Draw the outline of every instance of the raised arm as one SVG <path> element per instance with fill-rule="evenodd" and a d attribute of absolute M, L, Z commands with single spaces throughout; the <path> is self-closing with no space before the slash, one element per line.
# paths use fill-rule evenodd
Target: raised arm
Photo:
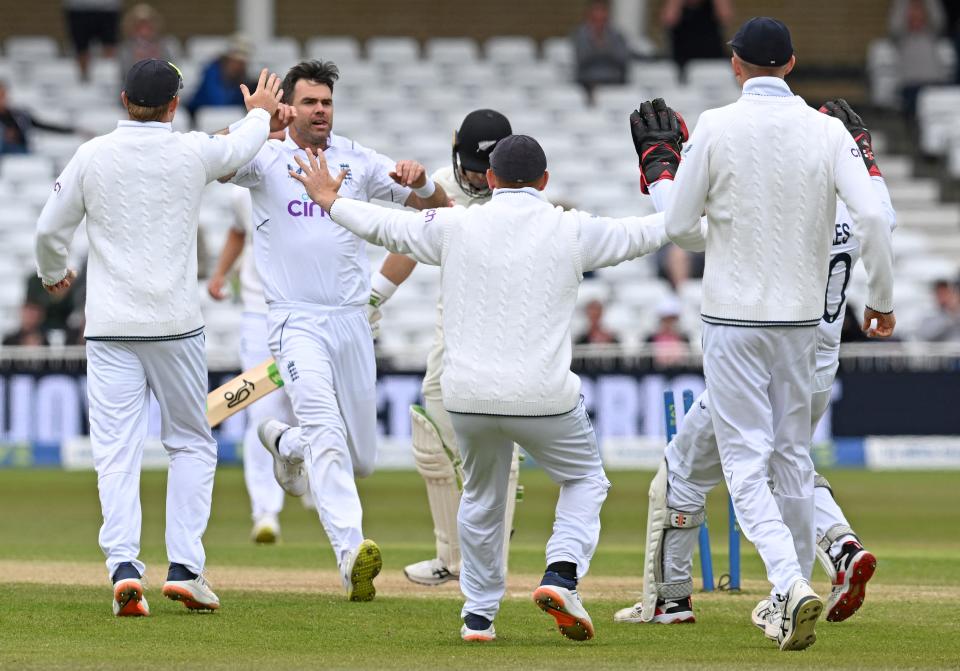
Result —
<path fill-rule="evenodd" d="M 703 114 L 700 121 L 682 152 L 682 161 L 677 172 L 671 197 L 665 211 L 665 225 L 668 238 L 679 246 L 690 251 L 704 251 L 705 241 L 701 218 L 704 212 L 709 186 L 706 134 Z"/>
<path fill-rule="evenodd" d="M 206 169 L 207 181 L 225 180 L 243 166 L 250 162 L 268 139 L 272 119 L 278 111 L 281 96 L 280 81 L 276 74 L 269 74 L 265 68 L 261 73 L 256 90 L 251 94 L 245 85 L 241 85 L 248 111 L 246 117 L 230 126 L 228 133 L 210 135 L 196 132 L 183 135 L 184 138 L 200 156 Z"/>
<path fill-rule="evenodd" d="M 399 254 L 409 254 L 417 261 L 433 265 L 440 265 L 445 227 L 437 209 L 414 212 L 383 207 L 339 197 L 338 191 L 347 173 L 345 169 L 335 178 L 330 175 L 323 151 L 315 154 L 307 150 L 308 162 L 297 156 L 293 157 L 302 171 L 288 171 L 291 177 L 303 183 L 308 196 L 330 214 L 332 220 L 365 240 Z"/>

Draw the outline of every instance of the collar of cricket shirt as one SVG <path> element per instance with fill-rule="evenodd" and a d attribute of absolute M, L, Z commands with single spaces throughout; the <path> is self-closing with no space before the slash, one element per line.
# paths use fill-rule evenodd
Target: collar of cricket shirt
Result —
<path fill-rule="evenodd" d="M 785 81 L 782 78 L 762 76 L 749 79 L 744 83 L 743 90 L 743 94 L 778 97 L 792 97 L 793 93 Z"/>
<path fill-rule="evenodd" d="M 154 121 L 146 122 L 142 122 L 131 120 L 119 120 L 117 127 L 120 128 L 132 128 L 143 129 L 147 128 L 152 129 L 160 129 L 172 132 L 172 123 L 168 122 L 160 122 Z"/>
<path fill-rule="evenodd" d="M 498 188 L 493 190 L 493 197 L 508 195 L 526 194 L 531 195 L 541 200 L 546 200 L 542 192 L 532 187 L 524 187 L 522 188 Z"/>

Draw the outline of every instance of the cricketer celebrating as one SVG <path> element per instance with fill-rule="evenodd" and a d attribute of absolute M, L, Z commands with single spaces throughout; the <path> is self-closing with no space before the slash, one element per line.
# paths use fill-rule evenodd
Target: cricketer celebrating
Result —
<path fill-rule="evenodd" d="M 437 585 L 449 580 L 459 580 L 461 556 L 457 530 L 457 512 L 460 501 L 460 485 L 463 480 L 461 457 L 449 413 L 443 407 L 441 388 L 443 365 L 443 304 L 438 300 L 434 341 L 429 354 L 422 389 L 424 406 L 411 406 L 413 453 L 417 469 L 425 481 L 436 541 L 437 557 L 405 566 L 404 573 L 409 580 L 422 585 Z M 481 109 L 468 113 L 454 137 L 452 164 L 435 171 L 431 178 L 442 186 L 454 204 L 464 206 L 483 204 L 490 200 L 492 193 L 486 182 L 489 158 L 497 143 L 512 132 L 508 119 L 497 111 Z M 371 322 L 376 323 L 380 317 L 379 310 L 414 269 L 416 261 L 404 255 L 391 253 L 385 260 L 380 271 L 371 278 Z M 504 567 L 508 561 L 510 536 L 517 497 L 508 495 L 505 512 Z M 510 471 L 509 492 L 516 492 L 519 472 L 519 450 L 515 449 Z"/>
<path fill-rule="evenodd" d="M 265 420 L 259 427 L 260 440 L 273 456 L 279 484 L 290 493 L 299 497 L 309 485 L 322 523 L 335 552 L 348 599 L 361 602 L 375 598 L 373 579 L 383 566 L 378 546 L 362 534 L 362 509 L 354 478 L 368 476 L 374 470 L 376 455 L 376 376 L 372 334 L 365 310 L 370 295 L 369 270 L 364 241 L 331 221 L 327 211 L 311 200 L 289 173 L 297 167 L 294 159 L 316 150 L 324 150 L 331 164 L 344 173 L 344 193 L 359 200 L 380 199 L 418 208 L 446 205 L 447 195 L 426 176 L 423 166 L 413 161 L 395 162 L 344 137 L 333 134 L 333 87 L 340 74 L 333 62 L 307 61 L 292 67 L 284 79 L 285 98 L 297 111 L 284 140 L 272 140 L 231 178 L 234 183 L 250 189 L 253 203 L 254 256 L 268 306 L 269 343 L 299 425 L 295 428 L 276 420 Z"/>
<path fill-rule="evenodd" d="M 692 567 L 699 526 L 703 523 L 707 493 L 724 478 L 709 406 L 709 393 L 704 391 L 687 414 L 677 434 L 667 447 L 662 465 L 650 487 L 650 514 L 645 553 L 644 600 L 615 614 L 615 621 L 631 623 L 650 622 L 664 624 L 696 621 L 692 605 L 693 580 Z M 823 476 L 815 473 L 814 486 L 817 555 L 834 584 L 827 605 L 827 621 L 841 622 L 855 613 L 864 602 L 866 586 L 876 567 L 876 557 L 863 547 L 836 501 L 829 483 Z M 825 303 L 816 338 L 816 367 L 812 390 L 811 428 L 815 428 L 829 406 L 832 386 L 838 369 L 840 341 L 848 282 L 860 256 L 860 246 L 852 231 L 851 218 L 844 203 L 838 200 L 828 273 Z M 891 230 L 897 222 L 887 189 L 876 162 L 869 133 L 858 116 L 843 99 L 827 102 L 820 111 L 840 119 L 856 141 L 872 181 L 876 200 L 881 204 Z M 754 624 L 765 629 L 765 616 L 771 600 L 763 599 L 754 612 Z"/>
<path fill-rule="evenodd" d="M 254 94 L 241 86 L 249 112 L 230 136 L 171 132 L 183 82 L 179 70 L 165 60 L 138 61 L 127 74 L 121 99 L 129 115 L 113 132 L 82 144 L 58 179 L 38 221 L 36 249 L 39 276 L 50 293 L 66 291 L 76 273 L 66 268 L 69 243 L 84 216 L 90 243 L 85 333 L 91 442 L 103 516 L 99 540 L 114 587 L 113 614 L 123 617 L 150 614 L 143 590 L 144 564 L 139 560 L 141 520 L 139 477 L 151 390 L 161 411 L 161 440 L 170 457 L 166 514 L 166 545 L 170 567 L 161 593 L 191 609 L 216 610 L 220 601 L 204 579 L 205 553 L 201 539 L 209 518 L 217 451 L 204 412 L 208 379 L 202 317 L 196 289 L 198 208 L 205 184 L 229 174 L 250 160 L 263 146 L 281 95 L 279 79 L 263 70 Z"/>
<path fill-rule="evenodd" d="M 814 469 L 810 454 L 812 385 L 816 358 L 816 327 L 822 318 L 837 197 L 846 203 L 868 275 L 869 297 L 864 317 L 870 335 L 887 336 L 893 333 L 892 292 L 892 256 L 889 226 L 875 195 L 857 144 L 838 119 L 816 112 L 791 92 L 784 80 L 795 64 L 789 31 L 781 22 L 763 16 L 746 22 L 732 40 L 734 73 L 744 92 L 737 103 L 703 113 L 685 150 L 666 217 L 667 234 L 682 247 L 703 245 L 704 237 L 699 221 L 705 211 L 708 219 L 702 313 L 705 375 L 722 467 L 741 528 L 763 558 L 772 587 L 771 607 L 766 611 L 765 634 L 783 650 L 800 650 L 816 642 L 815 625 L 824 605 L 809 585 L 815 553 Z"/>
<path fill-rule="evenodd" d="M 487 642 L 496 638 L 493 623 L 506 586 L 503 567 L 504 515 L 514 443 L 521 444 L 561 487 L 553 531 L 547 546 L 547 570 L 533 596 L 539 607 L 554 617 L 563 636 L 582 641 L 593 637 L 593 624 L 576 591 L 578 579 L 586 574 L 599 537 L 601 508 L 609 485 L 601 463 L 596 438 L 580 396 L 580 381 L 570 370 L 572 345 L 570 327 L 579 285 L 584 271 L 615 264 L 654 251 L 666 241 L 661 215 L 615 219 L 603 218 L 551 206 L 540 196 L 549 179 L 543 149 L 532 137 L 512 135 L 500 141 L 491 155 L 487 181 L 494 194 L 487 204 L 410 213 L 388 210 L 337 195 L 345 174 L 332 178 L 323 155 L 296 160 L 303 173 L 291 171 L 334 221 L 373 243 L 443 269 L 441 289 L 444 334 L 443 403 L 450 414 L 463 459 L 464 487 L 457 520 L 463 559 L 459 584 L 464 595 L 462 639 Z M 667 131 L 677 148 L 682 137 L 675 115 L 664 108 Z"/>

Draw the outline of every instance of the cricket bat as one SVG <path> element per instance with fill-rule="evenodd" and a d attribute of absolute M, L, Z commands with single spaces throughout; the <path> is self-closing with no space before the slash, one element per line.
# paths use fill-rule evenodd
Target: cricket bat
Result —
<path fill-rule="evenodd" d="M 279 388 L 284 384 L 276 365 L 275 360 L 271 358 L 251 369 L 243 372 L 233 379 L 208 394 L 206 408 L 206 413 L 209 425 L 213 428 L 232 415 Z"/>

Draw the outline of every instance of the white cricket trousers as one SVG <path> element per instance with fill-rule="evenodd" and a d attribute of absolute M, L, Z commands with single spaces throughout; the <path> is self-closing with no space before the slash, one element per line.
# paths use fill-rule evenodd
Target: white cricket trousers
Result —
<path fill-rule="evenodd" d="M 269 311 L 270 348 L 276 360 L 299 426 L 285 432 L 279 443 L 283 455 L 304 458 L 311 491 L 321 521 L 341 567 L 348 554 L 363 541 L 361 504 L 354 477 L 368 477 L 374 470 L 376 458 L 376 371 L 372 333 L 363 307 L 327 308 L 313 305 L 272 303 Z"/>
<path fill-rule="evenodd" d="M 106 566 L 111 576 L 121 562 L 132 562 L 142 576 L 146 567 L 139 561 L 141 525 L 140 473 L 144 442 L 147 435 L 150 390 L 158 400 L 161 416 L 161 440 L 170 458 L 166 503 L 166 545 L 169 562 L 182 564 L 194 573 L 201 574 L 205 566 L 205 551 L 201 540 L 209 519 L 217 451 L 205 414 L 208 380 L 204 336 L 165 341 L 87 341 L 87 388 L 89 403 L 90 436 L 104 521 L 99 536 L 99 543 L 106 557 Z"/>
<path fill-rule="evenodd" d="M 562 415 L 543 417 L 508 416 L 450 413 L 462 456 L 465 480 L 458 516 L 458 529 L 463 560 L 460 576 L 460 586 L 465 598 L 462 614 L 471 613 L 494 620 L 505 591 L 505 574 L 503 560 L 504 512 L 507 501 L 509 475 L 515 443 L 520 444 L 560 487 L 552 534 L 546 546 L 546 563 L 565 561 L 576 563 L 578 578 L 586 574 L 599 539 L 600 511 L 610 485 L 604 472 L 594 431 L 581 399 L 574 409 Z"/>
<path fill-rule="evenodd" d="M 250 501 L 254 521 L 265 515 L 277 515 L 283 508 L 284 492 L 274 477 L 272 455 L 261 445 L 257 432 L 258 425 L 267 418 L 274 418 L 291 425 L 296 424 L 287 394 L 282 388 L 271 393 L 246 408 L 246 426 L 243 441 L 243 462 L 244 478 Z M 272 356 L 268 343 L 267 314 L 244 312 L 241 320 L 240 341 L 240 356 L 243 370 L 248 370 L 255 367 Z"/>
<path fill-rule="evenodd" d="M 734 327 L 705 323 L 703 331 L 704 367 L 713 423 L 723 470 L 741 528 L 760 554 L 775 592 L 784 595 L 796 580 L 811 575 L 815 557 L 814 498 L 814 470 L 809 448 L 811 433 L 811 394 L 815 363 L 816 327 Z M 767 481 L 771 476 L 774 483 L 772 492 Z"/>
<path fill-rule="evenodd" d="M 667 446 L 665 453 L 668 471 L 667 506 L 683 512 L 695 512 L 705 507 L 708 493 L 724 479 L 710 408 L 710 393 L 704 390 L 682 420 L 679 432 Z M 697 536 L 694 532 L 687 537 L 675 533 L 667 535 L 667 544 L 664 550 L 664 583 L 681 583 L 692 580 L 692 559 Z M 830 528 L 838 525 L 850 526 L 827 487 L 815 487 L 816 510 L 815 515 L 816 538 L 820 540 Z M 814 391 L 812 398 L 813 415 L 811 419 L 811 431 L 815 428 L 829 405 L 830 387 L 821 391 Z"/>

